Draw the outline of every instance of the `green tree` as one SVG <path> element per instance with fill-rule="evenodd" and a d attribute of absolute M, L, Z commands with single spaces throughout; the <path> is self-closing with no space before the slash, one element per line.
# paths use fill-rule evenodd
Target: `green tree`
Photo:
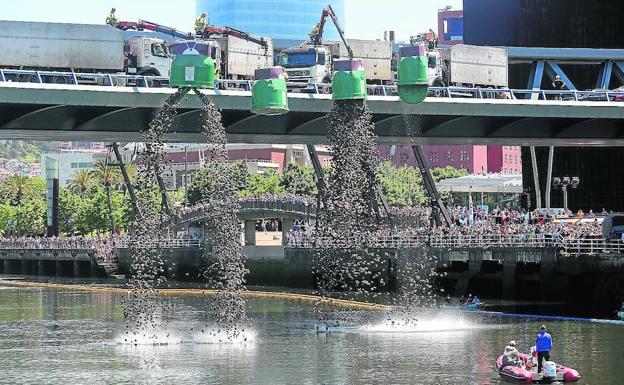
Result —
<path fill-rule="evenodd" d="M 209 200 L 215 197 L 219 192 L 219 177 L 231 172 L 239 191 L 244 190 L 248 183 L 249 173 L 244 162 L 240 161 L 232 164 L 223 164 L 213 163 L 201 168 L 193 174 L 191 182 L 188 187 L 188 201 L 191 206 L 201 201 Z M 224 168 L 231 168 L 229 171 Z"/>
<path fill-rule="evenodd" d="M 241 192 L 241 195 L 272 194 L 273 195 L 283 195 L 287 192 L 281 182 L 281 177 L 275 170 L 268 170 L 261 174 L 252 174 L 248 180 L 246 189 Z"/>
<path fill-rule="evenodd" d="M 16 208 L 7 202 L 3 202 L 5 203 L 0 204 L 0 234 L 4 234 L 11 229 L 9 229 L 9 221 L 15 221 L 15 212 Z"/>
<path fill-rule="evenodd" d="M 0 185 L 0 198 L 16 206 L 20 205 L 22 201 L 30 199 L 45 193 L 45 181 L 39 178 L 31 178 L 23 176 L 19 176 L 11 176 L 5 179 Z"/>
<path fill-rule="evenodd" d="M 288 164 L 285 169 L 282 178 L 281 184 L 287 193 L 292 193 L 298 195 L 316 196 L 317 192 L 317 187 L 314 176 L 314 168 L 311 166 L 302 166 L 295 164 Z"/>
<path fill-rule="evenodd" d="M 95 180 L 91 172 L 84 170 L 79 170 L 73 173 L 67 183 L 67 189 L 74 194 L 85 195 L 92 191 L 95 186 Z"/>
<path fill-rule="evenodd" d="M 464 169 L 457 169 L 450 166 L 443 168 L 434 168 L 431 170 L 432 176 L 435 182 L 438 182 L 442 180 L 447 179 L 455 178 L 469 175 L 468 171 Z"/>
<path fill-rule="evenodd" d="M 410 166 L 404 166 L 397 168 L 389 162 L 382 162 L 379 167 L 379 176 L 383 192 L 391 206 L 415 206 L 424 203 L 425 197 L 422 178 L 418 169 Z"/>
<path fill-rule="evenodd" d="M 30 199 L 15 208 L 16 231 L 21 235 L 43 235 L 45 232 L 47 213 L 47 207 L 45 199 L 39 198 L 41 199 Z"/>

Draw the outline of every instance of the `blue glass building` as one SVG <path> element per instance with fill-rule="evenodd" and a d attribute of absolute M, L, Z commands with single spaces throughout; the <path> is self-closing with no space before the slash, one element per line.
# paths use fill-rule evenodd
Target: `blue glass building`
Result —
<path fill-rule="evenodd" d="M 344 23 L 345 9 L 344 0 L 196 0 L 196 15 L 206 12 L 208 23 L 220 27 L 229 26 L 255 35 L 266 36 L 278 39 L 303 41 L 308 38 L 308 34 L 319 21 L 323 9 L 327 4 L 331 4 L 339 19 L 342 27 L 345 28 Z M 331 40 L 335 40 L 339 38 L 336 30 L 329 19 L 324 37 Z"/>

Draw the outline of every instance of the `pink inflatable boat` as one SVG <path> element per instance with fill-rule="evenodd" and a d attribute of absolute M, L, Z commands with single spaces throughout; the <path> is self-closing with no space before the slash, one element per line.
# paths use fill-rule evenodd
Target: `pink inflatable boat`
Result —
<path fill-rule="evenodd" d="M 542 380 L 546 380 L 542 375 L 537 373 L 537 367 L 530 368 L 526 367 L 508 366 L 502 367 L 503 355 L 501 355 L 496 362 L 496 367 L 497 371 L 502 378 L 506 380 L 522 383 L 527 383 L 542 382 Z M 576 370 L 563 366 L 554 364 L 556 369 L 556 377 L 547 382 L 557 381 L 562 382 L 576 382 L 580 380 L 581 376 Z M 531 355 L 519 353 L 518 356 L 525 364 L 531 361 Z"/>

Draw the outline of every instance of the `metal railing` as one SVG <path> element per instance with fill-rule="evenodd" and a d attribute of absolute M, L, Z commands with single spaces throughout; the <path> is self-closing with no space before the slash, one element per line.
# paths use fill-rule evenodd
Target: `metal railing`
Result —
<path fill-rule="evenodd" d="M 563 253 L 576 256 L 585 255 L 612 254 L 624 254 L 624 242 L 620 240 L 610 240 L 598 239 L 582 238 L 580 239 L 573 239 L 565 240 L 558 245 Z"/>
<path fill-rule="evenodd" d="M 502 89 L 471 87 L 429 87 L 429 97 L 445 98 L 502 99 L 520 100 L 525 99 L 535 99 L 545 101 L 585 101 L 624 102 L 624 91 L 612 91 L 608 90 L 590 91 L 568 90 L 536 90 L 503 88 Z M 139 87 L 143 88 L 168 86 L 169 81 L 167 77 L 103 73 L 79 73 L 73 72 L 0 69 L 0 82 L 17 82 L 47 84 L 90 85 L 125 87 Z M 311 83 L 287 82 L 287 88 L 292 92 L 319 94 L 329 94 L 333 91 L 331 83 Z M 253 80 L 238 80 L 220 79 L 215 82 L 217 88 L 224 90 L 235 90 L 250 91 L 253 85 Z M 368 95 L 387 96 L 398 96 L 397 85 L 367 85 Z"/>

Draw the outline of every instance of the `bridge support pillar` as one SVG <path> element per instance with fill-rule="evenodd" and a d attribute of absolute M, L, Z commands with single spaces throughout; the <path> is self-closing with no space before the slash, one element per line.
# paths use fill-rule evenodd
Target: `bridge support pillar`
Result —
<path fill-rule="evenodd" d="M 556 275 L 556 249 L 543 249 L 540 267 L 541 298 L 544 300 L 549 300 L 565 298 L 568 291 L 568 275 Z"/>
<path fill-rule="evenodd" d="M 468 270 L 461 274 L 459 278 L 455 287 L 454 294 L 462 296 L 466 295 L 467 290 L 469 286 L 471 279 L 481 271 L 481 261 L 476 261 L 471 259 L 468 263 Z"/>
<path fill-rule="evenodd" d="M 6 274 L 10 274 L 12 273 L 11 268 L 11 261 L 8 259 L 4 259 L 3 262 L 3 273 Z"/>
<path fill-rule="evenodd" d="M 55 262 L 55 275 L 58 276 L 62 276 L 64 275 L 64 271 L 63 267 L 64 261 L 58 260 L 56 261 Z"/>
<path fill-rule="evenodd" d="M 79 277 L 81 276 L 80 271 L 80 262 L 78 261 L 73 261 L 73 276 L 75 277 Z"/>
<path fill-rule="evenodd" d="M 96 260 L 94 259 L 92 259 L 90 265 L 90 277 L 92 278 L 96 278 L 98 275 L 98 265 Z"/>
<path fill-rule="evenodd" d="M 21 260 L 21 274 L 24 275 L 32 275 L 33 273 L 33 261 L 31 260 L 30 260 L 25 259 Z"/>
<path fill-rule="evenodd" d="M 282 245 L 285 245 L 284 246 L 288 244 L 288 235 L 290 231 L 293 227 L 295 223 L 296 222 L 292 219 L 282 219 Z"/>
<path fill-rule="evenodd" d="M 515 258 L 512 259 L 507 257 L 506 256 L 503 264 L 502 279 L 502 298 L 511 299 L 515 297 L 516 292 L 517 270 L 517 259 Z"/>
<path fill-rule="evenodd" d="M 256 221 L 254 220 L 246 220 L 244 224 L 244 228 L 245 228 L 244 232 L 245 244 L 247 246 L 255 246 L 256 244 Z"/>

